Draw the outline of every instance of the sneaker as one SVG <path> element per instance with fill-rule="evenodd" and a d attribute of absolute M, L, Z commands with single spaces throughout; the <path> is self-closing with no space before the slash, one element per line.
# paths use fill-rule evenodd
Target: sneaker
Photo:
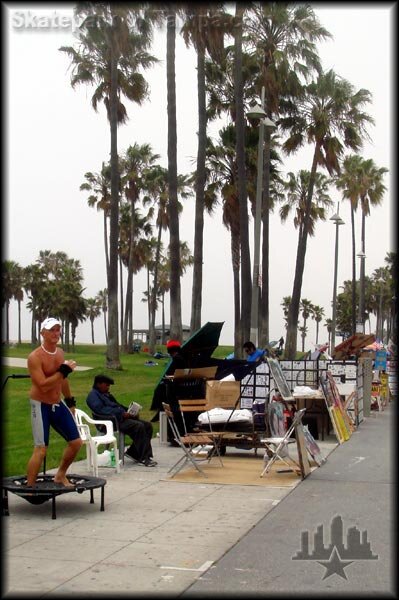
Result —
<path fill-rule="evenodd" d="M 158 463 L 151 458 L 149 458 L 142 461 L 138 461 L 140 465 L 147 467 L 155 467 L 157 464 Z"/>

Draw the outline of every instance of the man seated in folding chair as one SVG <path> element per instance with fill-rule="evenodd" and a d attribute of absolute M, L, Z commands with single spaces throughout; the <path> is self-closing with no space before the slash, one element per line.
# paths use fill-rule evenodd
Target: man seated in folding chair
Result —
<path fill-rule="evenodd" d="M 297 426 L 301 423 L 302 418 L 306 410 L 305 408 L 304 408 L 296 412 L 291 424 L 288 428 L 284 436 L 280 437 L 271 437 L 260 440 L 265 444 L 266 448 L 264 458 L 265 466 L 260 476 L 262 477 L 269 472 L 271 467 L 276 460 L 280 460 L 291 469 L 293 468 L 300 476 L 301 472 L 300 465 L 289 455 L 288 448 L 288 443 L 296 443 L 296 439 L 292 435 Z M 291 464 L 287 462 L 291 460 Z"/>
<path fill-rule="evenodd" d="M 129 435 L 133 440 L 129 448 L 125 451 L 125 455 L 141 465 L 148 467 L 153 467 L 157 465 L 157 462 L 153 460 L 153 453 L 151 443 L 153 427 L 151 423 L 133 416 L 126 407 L 119 403 L 109 391 L 110 385 L 115 383 L 113 379 L 105 375 L 97 375 L 94 379 L 93 387 L 86 399 L 86 403 L 95 414 L 101 414 L 105 419 L 107 415 L 114 416 L 118 421 L 120 431 Z"/>
<path fill-rule="evenodd" d="M 186 464 L 191 463 L 197 471 L 206 477 L 205 473 L 201 468 L 198 463 L 205 460 L 209 463 L 214 455 L 218 456 L 221 466 L 223 465 L 219 450 L 219 434 L 207 433 L 195 433 L 191 432 L 184 435 L 180 434 L 175 419 L 175 415 L 168 403 L 162 403 L 163 409 L 166 415 L 175 440 L 182 450 L 183 454 L 173 466 L 169 469 L 168 473 L 174 471 L 172 477 L 178 473 Z M 205 458 L 198 452 L 207 447 Z"/>

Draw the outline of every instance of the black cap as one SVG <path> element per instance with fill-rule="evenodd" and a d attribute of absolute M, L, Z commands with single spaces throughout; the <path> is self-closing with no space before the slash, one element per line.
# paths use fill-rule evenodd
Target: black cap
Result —
<path fill-rule="evenodd" d="M 96 375 L 94 379 L 94 386 L 101 383 L 114 384 L 114 380 L 106 375 L 102 374 L 98 375 Z"/>

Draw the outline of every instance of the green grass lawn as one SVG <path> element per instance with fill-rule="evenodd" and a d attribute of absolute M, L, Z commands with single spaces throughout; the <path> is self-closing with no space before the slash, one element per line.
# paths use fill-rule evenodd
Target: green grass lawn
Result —
<path fill-rule="evenodd" d="M 122 370 L 105 370 L 105 355 L 106 347 L 101 345 L 76 345 L 73 352 L 66 353 L 66 358 L 76 360 L 78 365 L 93 367 L 87 371 L 76 371 L 69 376 L 71 390 L 77 402 L 77 407 L 91 414 L 86 404 L 86 397 L 92 386 L 94 376 L 105 372 L 114 379 L 115 383 L 111 388 L 111 392 L 121 404 L 128 405 L 132 400 L 140 403 L 144 409 L 139 413 L 142 418 L 150 420 L 154 414 L 150 409 L 154 390 L 168 362 L 168 359 L 155 359 L 147 353 L 121 354 Z M 3 476 L 22 475 L 26 473 L 26 466 L 33 450 L 30 417 L 29 393 L 30 379 L 13 379 L 9 378 L 2 392 L 3 414 Z M 58 464 L 66 442 L 51 429 L 49 447 L 47 455 L 47 469 L 52 469 Z M 29 343 L 2 348 L 2 355 L 17 358 L 26 358 L 33 348 Z M 27 374 L 27 369 L 16 367 L 4 367 L 2 369 L 2 385 L 9 374 Z M 223 358 L 233 351 L 231 346 L 219 346 L 212 357 Z M 78 456 L 77 460 L 85 458 L 86 452 L 83 447 Z M 144 365 L 149 359 L 159 364 L 151 367 Z M 154 437 L 158 431 L 159 423 L 154 423 Z M 159 351 L 166 352 L 165 347 L 160 346 Z"/>

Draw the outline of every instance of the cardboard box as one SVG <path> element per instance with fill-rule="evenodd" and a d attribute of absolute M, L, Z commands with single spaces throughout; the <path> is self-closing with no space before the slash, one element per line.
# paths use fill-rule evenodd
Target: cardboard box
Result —
<path fill-rule="evenodd" d="M 212 380 L 206 382 L 206 399 L 209 405 L 209 408 L 217 408 L 231 409 L 235 407 L 240 395 L 240 381 L 226 381 Z M 238 404 L 236 408 L 241 408 Z"/>

